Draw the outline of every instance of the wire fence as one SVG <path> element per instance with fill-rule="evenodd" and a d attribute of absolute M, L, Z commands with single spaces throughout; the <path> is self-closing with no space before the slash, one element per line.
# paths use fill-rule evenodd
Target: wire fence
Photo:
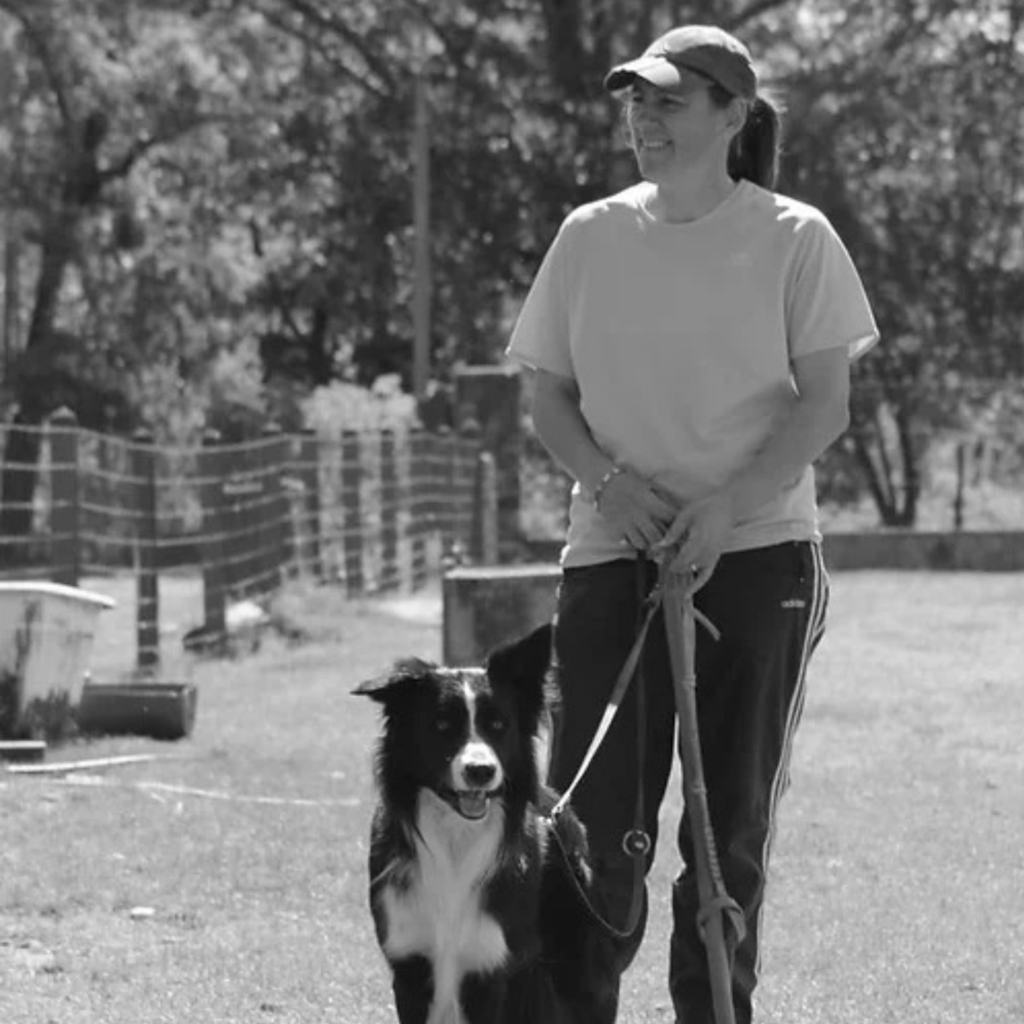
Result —
<path fill-rule="evenodd" d="M 529 430 L 523 428 L 516 446 L 501 457 L 500 477 L 475 425 L 458 431 L 350 430 L 331 437 L 269 432 L 245 443 L 225 445 L 212 433 L 193 446 L 158 445 L 144 432 L 129 438 L 81 429 L 70 413 L 60 412 L 39 428 L 0 425 L 0 579 L 55 581 L 89 586 L 118 600 L 117 617 L 125 622 L 117 645 L 123 668 L 150 670 L 168 656 L 167 637 L 215 647 L 229 635 L 229 612 L 253 597 L 264 607 L 287 579 L 337 584 L 352 598 L 405 588 L 419 589 L 453 561 L 493 562 L 507 560 L 550 558 L 565 535 L 570 482 Z M 1019 451 L 991 433 L 980 441 L 956 435 L 932 440 L 918 469 L 921 498 L 916 525 L 920 529 L 1013 530 L 1024 521 L 1024 496 Z M 834 454 L 818 475 L 827 532 L 877 529 L 880 520 L 848 457 Z"/>
<path fill-rule="evenodd" d="M 954 431 L 919 442 L 923 451 L 915 465 L 918 500 L 913 530 L 1007 531 L 1024 529 L 1024 450 L 994 435 L 967 436 Z M 827 532 L 867 532 L 886 528 L 863 472 L 850 449 L 838 445 L 815 464 L 821 525 Z M 519 475 L 522 493 L 520 525 L 522 535 L 532 540 L 564 540 L 572 482 L 532 434 L 525 435 Z M 902 495 L 908 484 L 899 466 L 891 468 L 890 486 Z"/>
<path fill-rule="evenodd" d="M 341 585 L 352 598 L 393 590 L 422 588 L 447 562 L 485 556 L 481 549 L 493 532 L 483 520 L 494 515 L 493 466 L 482 451 L 479 429 L 430 433 L 419 430 L 344 431 L 337 439 L 272 432 L 244 444 L 222 444 L 214 433 L 196 447 L 162 446 L 142 431 L 130 439 L 81 429 L 66 410 L 39 428 L 0 426 L 0 578 L 78 584 L 87 579 L 99 589 L 115 589 L 134 606 L 137 669 L 153 668 L 161 661 L 161 581 L 193 576 L 191 620 L 199 620 L 187 639 L 214 646 L 227 636 L 230 608 L 250 599 L 263 602 L 293 577 Z"/>

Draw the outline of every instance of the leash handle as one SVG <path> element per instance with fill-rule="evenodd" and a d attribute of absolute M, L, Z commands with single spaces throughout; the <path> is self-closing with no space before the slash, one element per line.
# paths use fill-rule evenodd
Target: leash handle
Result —
<path fill-rule="evenodd" d="M 669 574 L 663 571 L 666 630 L 677 706 L 679 752 L 683 767 L 684 799 L 693 834 L 699 899 L 698 930 L 707 952 L 714 1013 L 717 1024 L 736 1024 L 732 993 L 732 962 L 735 949 L 746 933 L 742 910 L 729 896 L 724 885 L 708 806 L 697 717 L 695 656 L 697 612 L 693 605 L 692 594 L 684 590 L 680 581 L 665 578 Z"/>
<path fill-rule="evenodd" d="M 645 860 L 651 845 L 650 837 L 643 829 L 643 798 L 642 702 L 638 709 L 640 732 L 638 739 L 638 822 L 623 836 L 623 849 L 633 859 L 634 871 L 633 896 L 624 927 L 619 929 L 596 910 L 573 871 L 572 863 L 558 830 L 558 818 L 568 805 L 575 790 L 585 775 L 612 725 L 627 691 L 639 668 L 641 655 L 652 620 L 665 601 L 666 592 L 675 586 L 663 562 L 656 584 L 644 599 L 645 609 L 633 644 L 617 677 L 600 722 L 575 776 L 548 816 L 552 831 L 578 893 L 594 919 L 611 934 L 625 939 L 633 934 L 643 911 Z M 694 623 L 698 622 L 717 640 L 720 634 L 715 625 L 693 606 L 691 598 L 688 594 L 685 600 L 688 613 L 683 619 L 683 628 L 690 633 L 683 646 L 691 652 L 695 649 Z M 711 910 L 705 912 L 700 924 L 701 934 L 722 932 L 722 917 Z M 724 937 L 709 947 L 709 958 L 715 959 L 714 949 L 726 950 Z M 669 635 L 670 656 L 672 656 L 673 631 L 669 629 L 669 609 L 665 607 L 666 631 Z M 742 914 L 732 922 L 738 934 L 743 935 Z M 638 563 L 638 573 L 643 573 L 644 562 L 642 558 Z M 732 1019 L 722 1018 L 719 1024 L 733 1024 Z M 722 886 L 720 898 L 729 900 Z M 676 663 L 673 655 L 672 666 L 674 676 Z"/>

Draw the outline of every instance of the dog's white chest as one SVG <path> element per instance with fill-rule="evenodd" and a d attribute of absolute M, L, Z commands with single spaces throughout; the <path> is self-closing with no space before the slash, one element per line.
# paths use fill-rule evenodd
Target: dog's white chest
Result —
<path fill-rule="evenodd" d="M 408 886 L 385 886 L 380 898 L 386 921 L 385 951 L 390 960 L 420 954 L 432 962 L 434 978 L 434 1000 L 427 1024 L 457 1024 L 463 1019 L 457 1003 L 461 979 L 468 973 L 484 973 L 501 967 L 509 953 L 502 927 L 481 906 L 482 888 L 493 866 L 503 831 L 503 816 L 498 807 L 492 807 L 484 822 L 465 822 L 432 793 L 421 794 L 417 817 L 421 836 L 416 838 L 417 861 L 408 874 Z"/>

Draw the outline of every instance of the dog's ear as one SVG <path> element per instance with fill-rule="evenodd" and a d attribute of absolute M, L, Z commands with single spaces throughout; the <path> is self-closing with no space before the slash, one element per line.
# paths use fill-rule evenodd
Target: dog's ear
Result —
<path fill-rule="evenodd" d="M 552 649 L 552 627 L 550 623 L 546 623 L 523 637 L 498 647 L 490 652 L 485 662 L 485 668 L 491 678 L 498 682 L 534 682 L 541 689 L 551 661 Z"/>
<path fill-rule="evenodd" d="M 351 691 L 353 695 L 367 696 L 380 703 L 385 704 L 401 690 L 416 683 L 431 674 L 437 668 L 431 663 L 415 658 L 397 661 L 391 671 L 363 682 Z"/>

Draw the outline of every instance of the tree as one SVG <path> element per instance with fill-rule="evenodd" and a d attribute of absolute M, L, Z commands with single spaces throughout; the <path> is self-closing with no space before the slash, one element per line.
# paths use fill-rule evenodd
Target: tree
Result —
<path fill-rule="evenodd" d="M 216 403 L 234 402 L 221 383 L 245 367 L 245 423 L 285 408 L 274 396 L 398 371 L 408 382 L 413 330 L 414 241 L 411 144 L 415 77 L 425 81 L 432 112 L 433 366 L 442 379 L 456 360 L 486 362 L 500 357 L 516 310 L 556 229 L 569 208 L 631 182 L 636 172 L 617 125 L 619 106 L 600 86 L 605 72 L 675 22 L 717 21 L 745 37 L 791 108 L 782 189 L 821 206 L 838 227 L 866 281 L 886 342 L 857 367 L 853 425 L 845 458 L 861 472 L 886 522 L 913 523 L 929 431 L 970 420 L 987 395 L 964 388 L 967 379 L 1014 380 L 1020 367 L 1022 163 L 1020 2 L 933 0 L 895 5 L 876 0 L 475 0 L 441 4 L 422 0 L 190 0 L 0 0 L 0 71 L 12 99 L 0 104 L 0 135 L 21 144 L 4 177 L 7 224 L 17 209 L 20 232 L 5 254 L 23 273 L 4 276 L 7 293 L 26 275 L 34 281 L 24 323 L 17 322 L 18 301 L 5 303 L 5 338 L 25 337 L 13 381 L 19 424 L 38 424 L 59 398 L 47 368 L 62 367 L 63 391 L 90 382 L 75 400 L 86 420 L 118 407 L 119 423 L 180 421 L 195 431 Z M 5 461 L 0 535 L 25 531 L 38 435 L 14 431 Z M 256 348 L 269 390 L 254 378 Z"/>
<path fill-rule="evenodd" d="M 832 16 L 846 20 L 827 40 L 812 32 L 800 39 L 803 60 L 817 59 L 812 71 L 795 62 L 787 81 L 791 103 L 789 152 L 785 164 L 787 186 L 824 208 L 848 245 L 867 285 L 885 343 L 854 368 L 853 420 L 844 447 L 859 468 L 886 525 L 913 526 L 921 493 L 922 465 L 935 430 L 967 424 L 994 388 L 1019 381 L 1024 373 L 1024 347 L 1019 326 L 1024 309 L 1024 125 L 1018 99 L 1024 86 L 1018 4 L 935 3 L 895 9 L 867 2 Z"/>
<path fill-rule="evenodd" d="M 40 437 L 36 429 L 61 398 L 57 389 L 40 385 L 58 354 L 103 377 L 103 353 L 67 345 L 83 326 L 97 253 L 123 255 L 139 248 L 143 241 L 134 192 L 136 170 L 140 164 L 218 117 L 224 79 L 201 54 L 195 24 L 158 4 L 126 8 L 114 0 L 73 3 L 68 0 L 0 0 L 0 17 L 7 17 L 4 37 L 24 99 L 18 131 L 25 144 L 7 204 L 24 206 L 32 220 L 26 236 L 37 248 L 35 280 L 24 348 L 15 364 L 11 388 L 17 412 L 4 455 L 0 536 L 19 536 L 29 532 Z M 125 369 L 122 352 L 105 371 L 108 378 Z M 77 281 L 68 281 L 71 267 L 79 269 Z"/>
<path fill-rule="evenodd" d="M 399 371 L 408 381 L 412 334 L 411 316 L 413 228 L 411 152 L 414 70 L 425 79 L 431 108 L 433 180 L 431 242 L 434 271 L 433 363 L 442 377 L 454 361 L 491 362 L 503 346 L 514 309 L 563 216 L 572 206 L 596 197 L 632 177 L 632 162 L 616 129 L 619 109 L 600 84 L 611 63 L 632 54 L 689 5 L 648 0 L 470 0 L 459 5 L 406 0 L 387 5 L 307 0 L 258 0 L 257 9 L 275 29 L 301 45 L 307 102 L 291 113 L 283 94 L 278 108 L 289 174 L 316 186 L 295 192 L 290 203 L 274 209 L 309 225 L 304 247 L 286 243 L 278 249 L 279 262 L 265 280 L 260 299 L 276 326 L 265 340 L 264 355 L 271 370 L 303 373 L 309 381 L 323 384 L 350 352 L 359 378 L 366 382 L 382 372 Z M 734 25 L 786 3 L 718 4 Z M 263 189 L 282 178 L 280 163 L 258 170 Z M 263 224 L 256 235 L 262 247 L 270 246 L 275 225 Z M 299 195 L 309 206 L 298 210 Z"/>

